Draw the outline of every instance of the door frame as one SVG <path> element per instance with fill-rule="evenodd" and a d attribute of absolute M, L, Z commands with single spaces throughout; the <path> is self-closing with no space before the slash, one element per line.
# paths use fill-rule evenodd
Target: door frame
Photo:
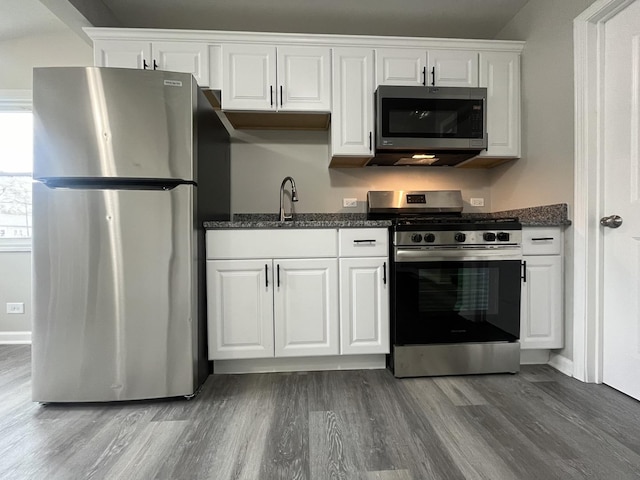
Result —
<path fill-rule="evenodd" d="M 602 383 L 603 359 L 603 295 L 604 291 L 603 272 L 604 242 L 599 220 L 604 214 L 604 174 L 606 163 L 604 156 L 604 121 L 603 117 L 604 97 L 604 29 L 606 22 L 636 0 L 597 0 L 574 20 L 574 113 L 575 117 L 574 158 L 574 209 L 573 232 L 574 255 L 573 270 L 573 374 L 575 378 L 587 382 Z"/>

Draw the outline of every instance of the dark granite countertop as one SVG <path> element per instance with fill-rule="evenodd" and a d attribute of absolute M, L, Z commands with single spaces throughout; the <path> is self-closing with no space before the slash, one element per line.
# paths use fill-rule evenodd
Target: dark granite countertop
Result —
<path fill-rule="evenodd" d="M 391 221 L 383 220 L 368 220 L 366 213 L 303 213 L 294 215 L 294 221 L 280 222 L 277 214 L 234 214 L 231 221 L 206 221 L 203 226 L 207 229 L 231 229 L 236 228 L 240 229 L 281 228 L 343 228 L 366 227 L 381 227 L 385 228 L 391 225 Z M 485 216 L 500 217 L 518 217 L 523 226 L 566 226 L 572 224 L 568 218 L 567 203 L 550 205 L 488 213 L 463 213 L 463 217 Z"/>
<path fill-rule="evenodd" d="M 252 228 L 341 228 L 368 227 L 381 227 L 386 228 L 391 225 L 391 221 L 381 220 L 368 220 L 366 213 L 302 213 L 300 214 L 295 214 L 293 221 L 280 222 L 277 214 L 234 214 L 231 221 L 210 221 L 204 222 L 204 228 L 209 229 Z"/>
<path fill-rule="evenodd" d="M 514 217 L 518 217 L 523 226 L 567 226 L 572 224 L 568 217 L 568 205 L 564 204 L 557 204 L 510 210 L 492 213 L 493 216 Z"/>

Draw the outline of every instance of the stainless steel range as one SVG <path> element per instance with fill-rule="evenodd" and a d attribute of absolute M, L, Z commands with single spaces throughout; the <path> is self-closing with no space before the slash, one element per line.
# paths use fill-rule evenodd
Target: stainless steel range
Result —
<path fill-rule="evenodd" d="M 373 218 L 390 218 L 394 221 L 390 231 L 391 325 L 392 352 L 389 358 L 389 364 L 396 377 L 511 372 L 519 371 L 520 355 L 519 345 L 521 276 L 523 271 L 521 247 L 521 225 L 516 218 L 497 218 L 479 215 L 462 215 L 463 204 L 461 191 L 373 191 L 368 193 L 368 215 Z"/>

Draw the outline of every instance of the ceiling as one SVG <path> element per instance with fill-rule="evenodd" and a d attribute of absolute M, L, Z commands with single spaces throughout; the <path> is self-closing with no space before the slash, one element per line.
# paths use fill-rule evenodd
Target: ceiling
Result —
<path fill-rule="evenodd" d="M 70 25 L 68 10 L 73 10 L 94 26 L 109 27 L 171 28 L 186 29 L 346 34 L 492 39 L 529 0 L 267 0 L 18 0 L 1 0 L 0 40 L 56 30 L 62 25 L 51 12 Z"/>

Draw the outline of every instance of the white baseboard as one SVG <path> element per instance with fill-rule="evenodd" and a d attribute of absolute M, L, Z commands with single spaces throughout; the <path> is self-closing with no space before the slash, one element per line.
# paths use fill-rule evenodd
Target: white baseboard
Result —
<path fill-rule="evenodd" d="M 520 365 L 532 365 L 547 364 L 549 361 L 549 349 L 521 349 L 520 354 Z"/>
<path fill-rule="evenodd" d="M 11 332 L 0 332 L 0 344 L 31 344 L 31 332 L 27 331 L 19 332 L 9 331 Z"/>
<path fill-rule="evenodd" d="M 384 369 L 386 365 L 386 358 L 385 354 L 377 355 L 354 355 L 310 357 L 253 359 L 227 360 L 214 360 L 214 374 L 257 373 L 290 372 L 333 370 L 376 369 Z"/>
<path fill-rule="evenodd" d="M 573 377 L 573 361 L 559 354 L 551 353 L 549 363 L 550 367 L 551 366 L 565 375 Z"/>

